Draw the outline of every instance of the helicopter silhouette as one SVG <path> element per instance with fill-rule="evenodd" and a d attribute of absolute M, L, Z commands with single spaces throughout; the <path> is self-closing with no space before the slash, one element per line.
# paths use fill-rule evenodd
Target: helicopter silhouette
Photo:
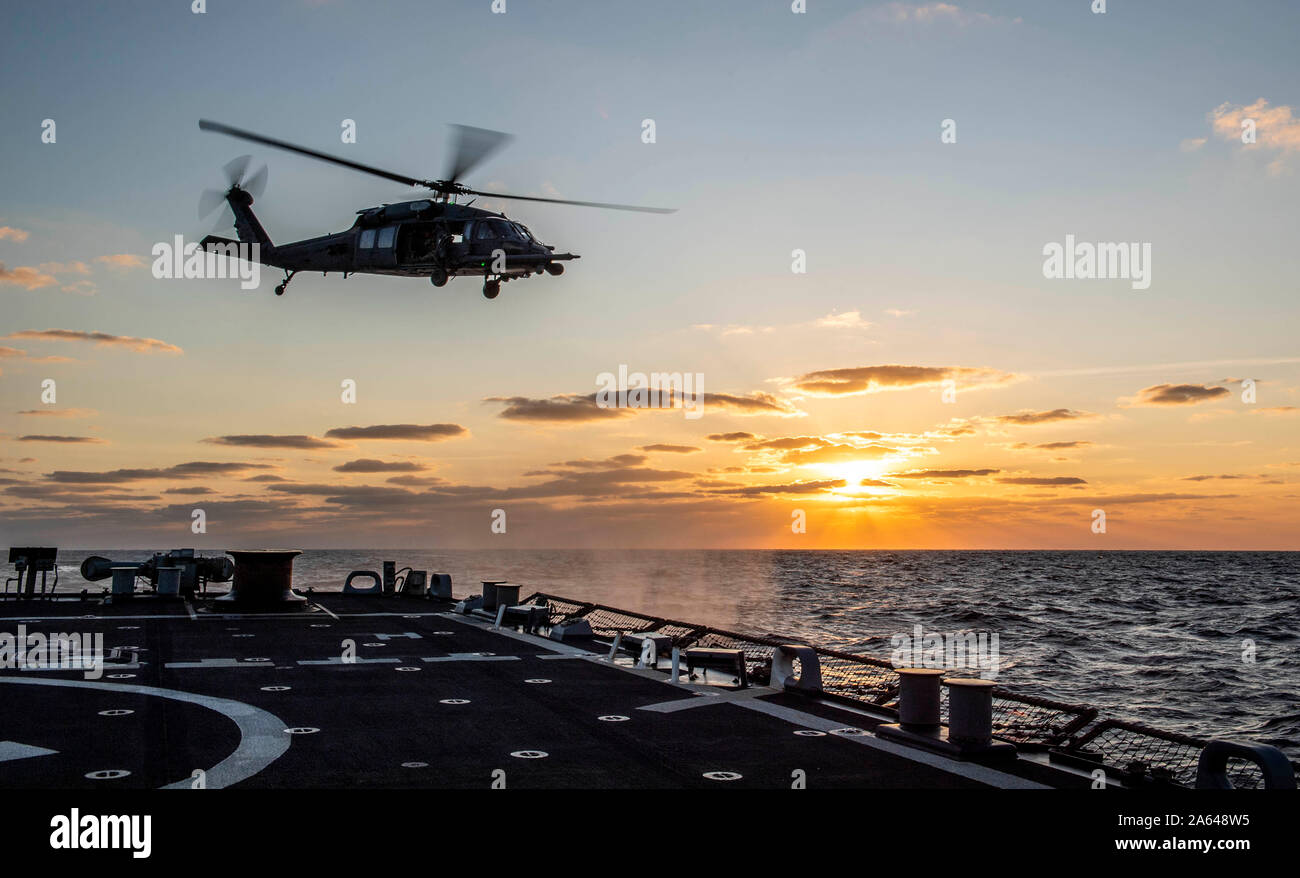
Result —
<path fill-rule="evenodd" d="M 674 209 L 476 191 L 460 182 L 463 176 L 511 139 L 507 133 L 455 124 L 450 164 L 443 179 L 427 180 L 391 172 L 206 119 L 199 120 L 199 128 L 303 155 L 410 186 L 430 190 L 430 197 L 358 210 L 355 222 L 347 231 L 275 245 L 250 208 L 266 184 L 266 167 L 248 175 L 249 155 L 226 164 L 227 190 L 205 190 L 199 201 L 201 219 L 225 202 L 232 210 L 238 241 L 209 234 L 200 243 L 202 250 L 229 253 L 240 244 L 258 244 L 258 262 L 285 271 L 285 278 L 274 290 L 280 296 L 299 271 L 343 272 L 344 277 L 357 273 L 431 278 L 434 287 L 443 287 L 453 276 L 483 277 L 483 296 L 495 299 L 503 282 L 545 272 L 556 277 L 564 272 L 564 263 L 581 257 L 540 242 L 526 226 L 499 213 L 455 203 L 456 196 L 465 195 L 664 214 L 673 213 Z"/>

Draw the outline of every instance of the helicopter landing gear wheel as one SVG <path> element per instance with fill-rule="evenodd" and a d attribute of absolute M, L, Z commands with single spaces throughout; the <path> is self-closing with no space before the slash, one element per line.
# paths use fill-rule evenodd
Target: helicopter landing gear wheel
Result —
<path fill-rule="evenodd" d="M 297 271 L 284 270 L 286 275 L 284 279 L 280 284 L 276 286 L 274 291 L 277 296 L 282 296 L 287 288 L 288 285 L 295 275 L 296 275 Z"/>
<path fill-rule="evenodd" d="M 430 278 L 432 285 L 436 287 L 442 287 L 446 285 L 449 279 L 446 270 L 439 268 L 433 270 Z"/>
<path fill-rule="evenodd" d="M 489 280 L 484 282 L 483 291 L 484 297 L 490 300 L 495 298 L 499 295 L 500 289 L 500 280 Z"/>

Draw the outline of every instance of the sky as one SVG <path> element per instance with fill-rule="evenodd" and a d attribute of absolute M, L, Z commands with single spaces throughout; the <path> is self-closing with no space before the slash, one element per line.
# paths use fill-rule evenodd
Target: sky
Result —
<path fill-rule="evenodd" d="M 1299 549 L 1300 408 L 1297 200 L 1300 189 L 1300 6 L 1283 2 L 1118 2 L 1096 14 L 1091 1 L 857 2 L 665 2 L 460 2 L 208 2 L 200 15 L 187 2 L 45 3 L 8 8 L 0 43 L 0 537 L 12 544 L 153 548 L 366 547 Z M 154 278 L 153 245 L 214 231 L 195 206 L 239 154 L 269 166 L 269 184 L 253 208 L 276 243 L 347 229 L 359 209 L 413 197 L 408 187 L 198 130 L 205 117 L 416 177 L 441 176 L 452 122 L 508 131 L 515 139 L 467 178 L 478 189 L 678 208 L 664 216 L 486 199 L 558 249 L 582 254 L 564 275 L 511 282 L 490 302 L 475 281 L 300 274 L 281 298 L 269 267 L 254 291 L 234 280 Z M 703 376 L 702 410 L 601 408 L 598 375 L 620 370 Z M 1146 277 L 1047 277 L 1052 244 L 1135 245 Z M 355 122 L 356 143 L 342 142 L 343 120 Z"/>

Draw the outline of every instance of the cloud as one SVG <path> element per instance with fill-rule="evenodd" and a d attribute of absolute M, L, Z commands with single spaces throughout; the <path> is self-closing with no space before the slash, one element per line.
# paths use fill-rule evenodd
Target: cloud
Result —
<path fill-rule="evenodd" d="M 863 319 L 859 311 L 855 310 L 841 313 L 832 313 L 816 320 L 815 325 L 826 328 L 847 329 L 865 329 L 874 325 Z"/>
<path fill-rule="evenodd" d="M 56 471 L 46 474 L 46 478 L 53 482 L 68 484 L 112 484 L 159 479 L 180 479 L 237 474 L 250 469 L 268 469 L 270 465 L 250 463 L 194 461 L 163 468 L 141 469 L 123 469 L 101 472 L 71 471 Z"/>
<path fill-rule="evenodd" d="M 97 331 L 82 331 L 59 329 L 23 330 L 10 334 L 7 338 L 20 338 L 37 340 L 89 342 L 101 346 L 116 346 L 143 353 L 183 353 L 182 348 L 157 339 L 114 335 Z"/>
<path fill-rule="evenodd" d="M 42 263 L 37 267 L 39 270 L 53 274 L 66 274 L 70 273 L 80 275 L 90 275 L 90 268 L 84 262 L 74 261 L 69 263 L 64 263 L 52 262 Z"/>
<path fill-rule="evenodd" d="M 759 391 L 746 395 L 704 392 L 702 402 L 705 407 L 715 406 L 733 410 L 736 414 L 745 416 L 772 415 L 783 417 L 795 417 L 804 416 L 803 412 L 787 401 L 768 393 Z"/>
<path fill-rule="evenodd" d="M 710 324 L 694 324 L 692 328 L 703 331 L 716 331 L 719 336 L 769 334 L 777 331 L 775 326 L 753 326 L 737 324 L 718 325 Z"/>
<path fill-rule="evenodd" d="M 889 364 L 851 368 L 824 370 L 807 373 L 792 380 L 789 385 L 799 391 L 815 396 L 844 396 L 928 386 L 937 386 L 946 380 L 953 380 L 958 389 L 971 389 L 1005 384 L 1016 379 L 1016 375 L 982 367 L 938 367 Z"/>
<path fill-rule="evenodd" d="M 407 486 L 420 486 L 429 485 L 446 484 L 446 480 L 433 476 L 424 476 L 400 475 L 385 479 L 388 483 Z"/>
<path fill-rule="evenodd" d="M 982 477 L 998 473 L 1001 470 L 985 468 L 986 469 L 932 469 L 893 473 L 888 474 L 889 478 L 942 479 Z"/>
<path fill-rule="evenodd" d="M 162 494 L 204 495 L 215 493 L 212 488 L 196 486 L 190 487 L 172 488 L 164 490 Z"/>
<path fill-rule="evenodd" d="M 29 232 L 17 228 L 6 226 L 0 226 L 0 240 L 12 240 L 18 242 L 22 242 L 27 240 L 29 236 Z"/>
<path fill-rule="evenodd" d="M 272 448 L 308 449 L 319 448 L 338 448 L 339 444 L 312 436 L 299 434 L 285 435 L 253 434 L 240 434 L 206 438 L 202 441 L 206 443 L 226 446 Z"/>
<path fill-rule="evenodd" d="M 1291 416 L 1300 413 L 1300 407 L 1287 405 L 1285 406 L 1277 406 L 1254 409 L 1251 410 L 1252 414 L 1259 414 L 1269 416 Z"/>
<path fill-rule="evenodd" d="M 780 460 L 795 465 L 803 465 L 877 460 L 894 455 L 909 453 L 896 447 L 873 442 L 858 443 L 837 441 L 818 436 L 792 436 L 759 440 L 743 445 L 741 450 L 756 452 L 781 452 Z"/>
<path fill-rule="evenodd" d="M 646 455 L 629 453 L 615 456 L 601 460 L 581 459 L 553 463 L 548 465 L 555 468 L 586 470 L 611 469 L 640 465 L 648 459 Z"/>
<path fill-rule="evenodd" d="M 676 408 L 601 407 L 597 402 L 597 393 L 585 394 L 564 394 L 538 399 L 518 396 L 512 397 L 487 397 L 484 402 L 504 403 L 505 407 L 497 416 L 509 420 L 564 424 L 572 424 L 626 417 L 642 411 L 670 411 Z M 700 405 L 704 408 L 714 407 L 726 409 L 743 416 L 772 415 L 784 417 L 796 417 L 805 414 L 785 400 L 768 393 L 759 391 L 743 395 L 739 394 L 706 392 L 700 395 Z"/>
<path fill-rule="evenodd" d="M 745 486 L 729 488 L 719 488 L 708 490 L 712 494 L 751 496 L 770 494 L 802 494 L 819 493 L 846 486 L 846 481 L 842 479 L 830 479 L 770 485 Z"/>
<path fill-rule="evenodd" d="M 428 468 L 420 463 L 408 461 L 387 462 L 375 459 L 362 458 L 344 463 L 333 467 L 334 471 L 344 473 L 407 473 L 423 471 Z"/>
<path fill-rule="evenodd" d="M 931 24 L 945 23 L 962 27 L 980 24 L 989 24 L 1006 20 L 980 12 L 970 12 L 954 4 L 943 2 L 914 3 L 890 2 L 881 6 L 869 8 L 871 16 L 874 20 L 895 23 L 906 23 Z M 1020 19 L 1011 20 L 1017 24 Z"/>
<path fill-rule="evenodd" d="M 710 441 L 732 443 L 749 441 L 759 438 L 754 434 L 743 431 L 733 431 L 735 432 L 715 433 L 709 434 L 705 437 Z"/>
<path fill-rule="evenodd" d="M 75 444 L 107 444 L 106 440 L 94 437 L 55 435 L 25 435 L 18 437 L 17 441 L 24 442 L 45 442 Z"/>
<path fill-rule="evenodd" d="M 1011 450 L 1024 451 L 1058 451 L 1080 449 L 1093 446 L 1093 442 L 1085 440 L 1072 440 L 1041 443 L 1036 444 L 1021 442 L 1014 443 L 1008 446 Z"/>
<path fill-rule="evenodd" d="M 1038 411 L 1030 410 L 1023 410 L 1017 413 L 999 416 L 993 419 L 998 423 L 1022 426 L 1092 418 L 1097 417 L 1094 413 L 1063 408 L 1051 410 Z"/>
<path fill-rule="evenodd" d="M 49 409 L 23 410 L 16 413 L 22 416 L 66 417 L 69 418 L 92 417 L 99 413 L 92 409 L 72 408 L 61 409 L 47 408 Z"/>
<path fill-rule="evenodd" d="M 456 437 L 468 435 L 468 430 L 460 425 L 447 423 L 424 425 L 404 424 L 361 426 L 353 426 L 329 429 L 325 437 L 348 440 L 386 440 L 434 442 Z"/>
<path fill-rule="evenodd" d="M 998 483 L 1016 485 L 1050 486 L 1073 485 L 1087 484 L 1084 479 L 1076 477 L 1001 477 L 994 480 Z"/>
<path fill-rule="evenodd" d="M 586 394 L 563 394 L 544 399 L 534 399 L 520 396 L 510 397 L 488 397 L 483 401 L 504 403 L 505 407 L 497 416 L 509 420 L 554 423 L 578 423 L 624 417 L 632 414 L 634 409 L 601 407 L 596 404 L 596 393 Z"/>
<path fill-rule="evenodd" d="M 1286 105 L 1272 106 L 1263 97 L 1248 105 L 1234 105 L 1228 102 L 1223 103 L 1210 112 L 1208 117 L 1214 133 L 1226 141 L 1239 143 L 1245 150 L 1265 150 L 1275 153 L 1275 157 L 1268 167 L 1270 173 L 1279 173 L 1286 169 L 1286 162 L 1293 153 L 1300 152 L 1300 120 L 1294 117 L 1292 108 Z M 1243 123 L 1247 120 L 1254 120 L 1256 143 L 1242 143 Z"/>
<path fill-rule="evenodd" d="M 144 262 L 137 256 L 133 254 L 110 254 L 97 257 L 94 261 L 106 264 L 111 268 L 122 269 L 144 267 Z"/>
<path fill-rule="evenodd" d="M 913 310 L 906 310 L 894 308 L 886 309 L 885 313 L 891 316 L 898 318 L 914 315 L 916 312 Z"/>
<path fill-rule="evenodd" d="M 700 447 L 693 446 L 656 443 L 655 444 L 640 446 L 639 450 L 649 452 L 676 453 L 685 454 L 703 451 Z"/>
<path fill-rule="evenodd" d="M 1192 405 L 1221 398 L 1229 395 L 1230 391 L 1225 387 L 1218 385 L 1184 384 L 1158 384 L 1141 389 L 1135 398 L 1126 402 L 1130 406 Z"/>
<path fill-rule="evenodd" d="M 1193 138 L 1185 139 L 1179 143 L 1179 148 L 1181 152 L 1193 152 L 1199 150 L 1207 142 L 1207 138 L 1202 137 L 1200 138 Z"/>
<path fill-rule="evenodd" d="M 28 266 L 19 266 L 13 269 L 6 268 L 3 262 L 0 262 L 0 284 L 20 286 L 30 291 L 59 283 L 53 275 Z"/>

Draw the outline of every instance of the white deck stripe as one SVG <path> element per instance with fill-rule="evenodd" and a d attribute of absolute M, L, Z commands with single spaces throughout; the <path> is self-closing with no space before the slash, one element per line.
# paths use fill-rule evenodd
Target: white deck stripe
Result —
<path fill-rule="evenodd" d="M 43 685 L 147 695 L 198 705 L 224 715 L 237 725 L 240 736 L 239 744 L 226 758 L 205 771 L 206 788 L 215 789 L 236 784 L 257 774 L 286 752 L 290 744 L 288 735 L 284 734 L 285 722 L 267 711 L 241 702 L 150 686 L 55 679 L 31 679 L 0 677 L 0 684 Z M 193 779 L 187 777 L 162 788 L 169 789 L 189 789 Z"/>

